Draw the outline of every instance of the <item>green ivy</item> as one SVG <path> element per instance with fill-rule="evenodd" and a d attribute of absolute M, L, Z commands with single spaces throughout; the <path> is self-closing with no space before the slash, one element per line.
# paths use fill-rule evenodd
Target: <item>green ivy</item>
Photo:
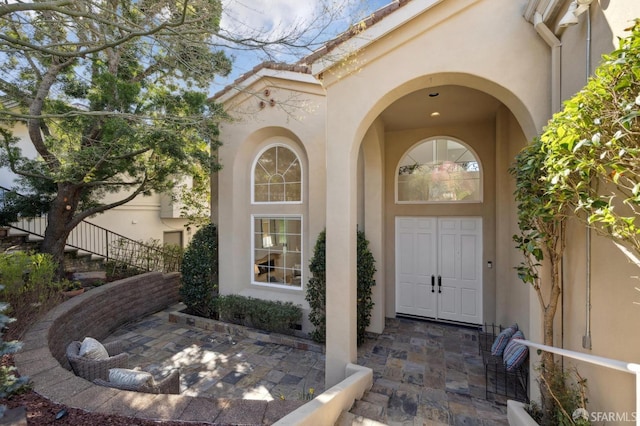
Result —
<path fill-rule="evenodd" d="M 214 301 L 218 294 L 218 248 L 217 229 L 215 224 L 211 223 L 200 228 L 194 235 L 189 245 L 185 251 L 182 263 L 182 285 L 180 289 L 180 294 L 188 312 L 195 315 L 211 318 L 215 317 Z"/>
<path fill-rule="evenodd" d="M 299 324 L 302 316 L 302 311 L 300 307 L 290 302 L 272 301 L 263 300 L 239 295 L 227 295 L 216 298 L 215 305 L 221 320 L 267 331 L 277 332 L 284 334 L 294 334 L 294 326 Z"/>
<path fill-rule="evenodd" d="M 309 266 L 312 276 L 309 281 L 305 297 L 310 306 L 309 320 L 316 327 L 310 334 L 311 338 L 316 341 L 322 343 L 326 341 L 326 231 L 323 230 L 319 235 L 314 248 L 314 253 Z M 369 243 L 363 231 L 357 231 L 357 341 L 358 345 L 362 344 L 366 337 L 366 329 L 370 323 L 371 314 L 374 304 L 372 300 L 372 288 L 375 284 L 374 275 L 376 271 L 374 257 L 369 248 Z"/>

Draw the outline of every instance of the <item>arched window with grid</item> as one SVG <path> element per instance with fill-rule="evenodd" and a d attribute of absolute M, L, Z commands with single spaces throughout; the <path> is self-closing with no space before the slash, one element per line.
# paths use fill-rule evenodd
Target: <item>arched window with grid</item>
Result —
<path fill-rule="evenodd" d="M 267 147 L 257 158 L 253 170 L 253 203 L 302 203 L 302 171 L 300 161 L 295 152 L 286 146 L 277 144 Z"/>

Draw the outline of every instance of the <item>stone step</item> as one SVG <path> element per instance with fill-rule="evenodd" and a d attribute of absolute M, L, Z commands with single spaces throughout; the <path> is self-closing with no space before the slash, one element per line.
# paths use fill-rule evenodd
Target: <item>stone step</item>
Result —
<path fill-rule="evenodd" d="M 386 410 L 387 406 L 385 404 L 384 406 L 362 400 L 356 400 L 353 406 L 350 411 L 352 414 L 385 423 L 386 419 Z"/>
<path fill-rule="evenodd" d="M 102 270 L 100 271 L 96 271 L 76 272 L 72 273 L 70 277 L 71 280 L 81 282 L 83 286 L 91 286 L 97 283 L 102 283 L 106 282 L 106 271 Z"/>
<path fill-rule="evenodd" d="M 340 416 L 336 422 L 334 426 L 354 426 L 352 425 L 361 426 L 383 426 L 387 423 L 382 423 L 375 420 L 370 419 L 348 412 L 344 411 Z"/>
<path fill-rule="evenodd" d="M 361 401 L 371 402 L 370 403 L 376 404 L 383 407 L 388 407 L 390 397 L 387 395 L 375 392 L 366 392 Z"/>
<path fill-rule="evenodd" d="M 69 273 L 84 272 L 99 271 L 104 269 L 104 258 L 90 254 L 92 253 L 82 252 L 75 249 L 65 250 L 65 270 Z"/>
<path fill-rule="evenodd" d="M 355 401 L 349 412 L 343 412 L 336 423 L 336 426 L 361 425 L 364 426 L 374 426 L 385 425 L 387 420 L 386 412 L 389 402 L 389 396 L 375 392 L 366 392 L 361 399 Z"/>
<path fill-rule="evenodd" d="M 17 250 L 36 250 L 39 248 L 40 242 L 30 238 L 29 234 L 23 233 L 8 233 L 10 234 L 0 237 L 0 251 L 5 252 L 9 252 Z"/>

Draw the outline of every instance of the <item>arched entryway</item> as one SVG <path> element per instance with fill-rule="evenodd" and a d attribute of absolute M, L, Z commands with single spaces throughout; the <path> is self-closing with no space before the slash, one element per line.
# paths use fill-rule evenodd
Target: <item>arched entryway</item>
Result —
<path fill-rule="evenodd" d="M 511 306 L 503 302 L 515 278 L 511 268 L 511 236 L 514 232 L 514 207 L 510 195 L 513 191 L 508 171 L 513 156 L 528 141 L 516 117 L 503 102 L 486 92 L 458 84 L 448 84 L 417 89 L 390 102 L 374 120 L 361 145 L 363 156 L 361 177 L 358 181 L 357 192 L 366 196 L 358 207 L 357 224 L 363 225 L 368 238 L 381 241 L 379 253 L 375 253 L 382 272 L 377 281 L 384 288 L 376 302 L 384 306 L 382 316 L 393 317 L 400 313 L 420 315 L 418 311 L 402 310 L 399 270 L 400 264 L 423 271 L 425 280 L 422 290 L 430 294 L 412 293 L 403 296 L 419 305 L 417 299 L 424 296 L 423 302 L 444 289 L 456 295 L 446 301 L 436 298 L 435 304 L 440 304 L 440 314 L 423 312 L 422 316 L 478 324 L 506 317 Z M 398 172 L 417 145 L 436 140 L 428 149 L 440 152 L 441 158 L 431 158 L 441 166 L 452 156 L 475 158 L 479 188 L 475 195 L 456 200 L 445 197 L 419 200 L 398 196 Z M 406 225 L 417 220 L 423 225 L 427 221 L 459 227 L 454 238 L 452 231 L 435 230 L 427 236 L 438 250 L 431 258 L 411 258 L 411 266 L 405 262 L 416 252 L 401 258 L 401 251 L 422 250 L 423 254 L 429 251 L 418 244 L 426 244 L 427 238 L 420 242 L 416 228 L 410 230 L 404 237 L 417 239 L 399 247 L 398 222 Z M 457 284 L 446 285 L 443 268 L 456 268 Z M 368 218 L 377 216 L 374 212 L 380 212 L 382 227 L 368 226 Z M 425 265 L 432 260 L 440 269 L 425 271 Z M 466 287 L 459 282 L 472 276 L 476 283 Z M 448 254 L 443 248 L 442 238 L 449 238 Z M 465 291 L 469 297 L 473 291 L 477 292 L 473 298 L 462 296 Z M 379 161 L 371 161 L 375 156 L 372 151 L 379 156 Z M 380 174 L 380 181 L 371 178 Z M 451 152 L 445 152 L 451 144 Z"/>
<path fill-rule="evenodd" d="M 354 180 L 351 192 L 359 194 L 354 199 L 354 223 L 364 229 L 378 263 L 378 287 L 374 292 L 373 328 L 384 323 L 384 318 L 406 313 L 398 309 L 398 269 L 399 254 L 403 248 L 398 246 L 397 222 L 406 218 L 426 219 L 449 224 L 455 222 L 464 229 L 470 222 L 474 224 L 473 236 L 463 229 L 457 235 L 458 240 L 449 247 L 449 255 L 458 256 L 457 260 L 449 263 L 464 273 L 473 272 L 477 281 L 475 289 L 449 286 L 452 295 L 439 309 L 439 313 L 423 315 L 435 319 L 479 324 L 513 316 L 510 311 L 528 309 L 527 289 L 515 285 L 517 278 L 512 272 L 517 260 L 512 248 L 511 237 L 515 231 L 515 206 L 512 199 L 513 188 L 508 169 L 515 155 L 528 140 L 522 123 L 532 124 L 530 117 L 521 114 L 526 109 L 501 87 L 473 76 L 447 75 L 420 78 L 389 91 L 363 117 L 371 124 L 363 132 L 354 162 L 355 166 Z M 441 199 L 412 202 L 397 199 L 398 171 L 403 159 L 416 144 L 430 140 L 453 141 L 472 152 L 483 171 L 478 194 L 466 200 L 451 200 Z M 435 293 L 444 282 L 443 273 L 436 272 L 427 274 L 429 280 L 422 290 Z M 473 259 L 463 246 L 474 238 Z M 343 220 L 327 215 L 328 233 L 333 220 Z M 477 291 L 474 297 L 462 298 L 463 292 Z M 497 96 L 502 96 L 515 107 L 515 112 Z M 416 268 L 424 265 L 420 259 L 412 259 Z M 435 86 L 427 84 L 436 80 L 448 83 Z M 342 298 L 343 309 L 348 309 L 347 298 Z M 434 274 L 434 289 L 431 288 L 430 276 Z M 446 234 L 442 231 L 431 236 L 435 238 Z M 328 183 L 328 201 L 333 196 Z M 349 155 L 339 159 L 348 163 Z M 346 246 L 339 250 L 343 256 L 346 252 Z M 480 90 L 476 87 L 483 87 L 492 92 Z M 423 87 L 415 87 L 418 80 Z M 328 176 L 333 173 L 328 166 Z"/>

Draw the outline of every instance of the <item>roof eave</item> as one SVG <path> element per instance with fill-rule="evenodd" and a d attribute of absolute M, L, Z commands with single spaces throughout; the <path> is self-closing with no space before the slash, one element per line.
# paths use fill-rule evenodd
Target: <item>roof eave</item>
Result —
<path fill-rule="evenodd" d="M 233 84 L 213 96 L 211 99 L 219 103 L 225 103 L 229 101 L 239 94 L 246 92 L 247 88 L 264 78 L 274 78 L 308 84 L 319 85 L 321 84 L 314 76 L 308 73 L 296 71 L 279 69 L 274 69 L 264 66 L 256 71 L 252 71 L 250 75 L 237 84 Z"/>

